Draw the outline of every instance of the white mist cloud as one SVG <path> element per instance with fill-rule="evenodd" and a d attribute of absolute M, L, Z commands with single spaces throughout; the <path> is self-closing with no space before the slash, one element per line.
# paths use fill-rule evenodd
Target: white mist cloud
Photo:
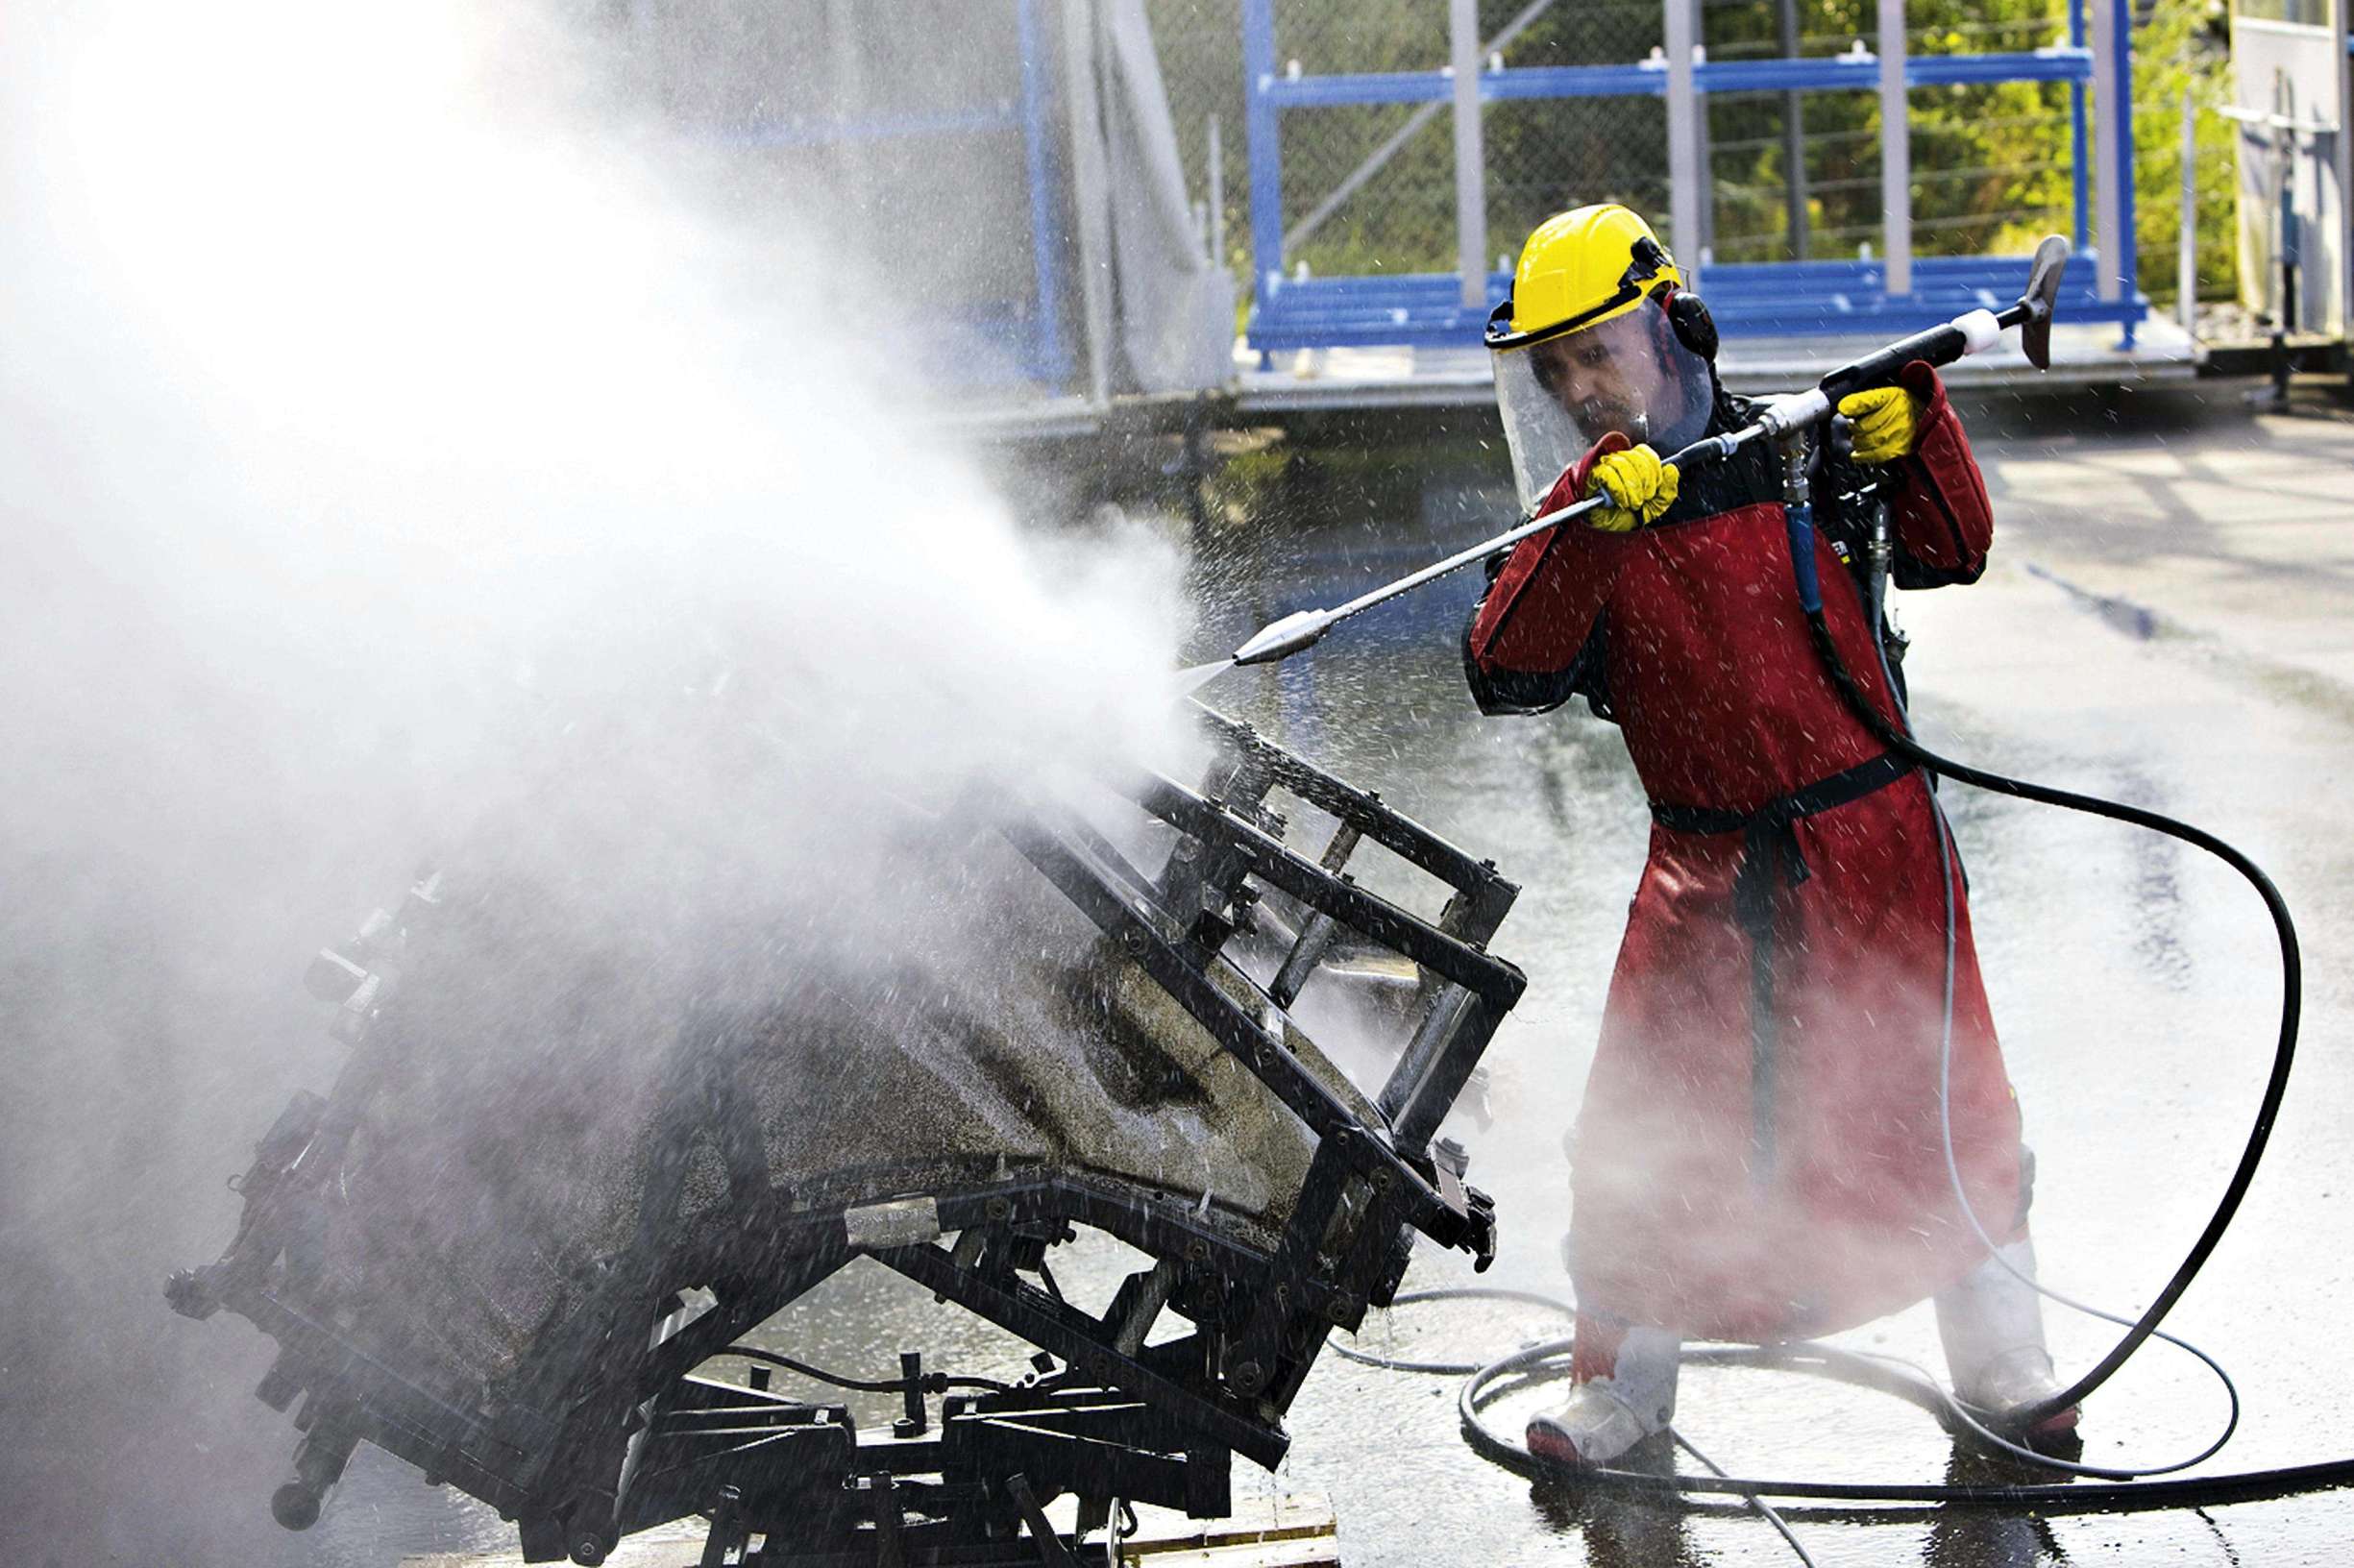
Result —
<path fill-rule="evenodd" d="M 884 796 L 1147 751 L 1165 743 L 1180 600 L 1169 551 L 1143 535 L 1042 557 L 1010 504 L 920 415 L 927 389 L 891 379 L 907 357 L 843 308 L 817 190 L 805 223 L 717 209 L 697 153 L 632 112 L 597 45 L 528 7 L 98 1 L 15 14 L 0 85 L 0 864 L 17 895 L 0 927 L 12 1103 L 0 1115 L 2 1317 L 50 1325 L 0 1342 L 14 1386 L 42 1391 L 61 1427 L 16 1444 L 26 1479 L 173 1423 L 171 1401 L 134 1412 L 124 1356 L 213 1421 L 247 1371 L 178 1373 L 171 1360 L 232 1343 L 219 1329 L 166 1328 L 156 1290 L 164 1269 L 216 1253 L 234 1213 L 215 1186 L 293 1083 L 326 1082 L 294 980 L 306 951 L 388 890 L 382 875 L 522 797 L 539 742 L 567 732 L 574 789 L 560 852 L 613 850 L 684 821 L 755 862 L 838 893 Z M 96 1538 L 135 1557 L 159 1507 L 42 1486 L 50 1501 L 14 1521 L 46 1550 Z M 706 704 L 724 674 L 726 747 L 672 730 L 667 704 Z M 71 1275 L 81 1315 L 61 1326 L 39 1280 Z M 122 1483 L 171 1496 L 186 1478 L 145 1460 Z M 202 1511 L 179 1495 L 171 1519 L 196 1561 Z M 254 1408 L 263 1452 L 286 1434 Z"/>
<path fill-rule="evenodd" d="M 9 358 L 12 492 L 53 615 L 136 622 L 164 648 L 100 642 L 90 661 L 179 678 L 193 664 L 273 743 L 301 747 L 390 733 L 439 772 L 468 764 L 484 726 L 501 724 L 519 668 L 561 701 L 594 700 L 699 650 L 791 672 L 797 719 L 870 767 L 933 774 L 1056 753 L 1078 742 L 1138 744 L 1165 719 L 1149 698 L 1175 635 L 1165 558 L 1086 575 L 1083 594 L 1047 579 L 973 467 L 918 421 L 918 387 L 889 383 L 895 351 L 835 318 L 816 220 L 799 255 L 742 242 L 678 192 L 692 160 L 647 124 L 593 125 L 609 108 L 580 47 L 543 19 L 454 5 L 348 9 L 252 3 L 227 12 L 117 4 L 66 29 L 30 94 L 38 115 L 18 180 L 47 219 L 12 247 L 19 315 Z"/>

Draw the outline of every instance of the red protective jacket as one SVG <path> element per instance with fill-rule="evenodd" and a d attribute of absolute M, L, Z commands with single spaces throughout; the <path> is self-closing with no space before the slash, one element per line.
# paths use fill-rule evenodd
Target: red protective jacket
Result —
<path fill-rule="evenodd" d="M 1649 857 L 1631 910 L 1575 1139 L 1571 1270 L 1582 1309 L 1703 1337 L 1759 1341 L 1830 1333 L 1904 1307 L 1960 1278 L 1984 1253 L 1951 1195 L 1939 1126 L 1937 1082 L 1945 961 L 1944 896 L 1926 780 L 1898 764 L 1847 706 L 1823 668 L 1796 597 L 1776 459 L 1748 448 L 1731 460 L 1683 476 L 1679 503 L 1652 527 L 1618 535 L 1572 526 L 1520 543 L 1474 614 L 1465 648 L 1467 672 L 1484 711 L 1539 711 L 1582 691 L 1618 723 L 1655 812 Z M 1892 466 L 1890 508 L 1900 583 L 1975 580 L 1992 536 L 1987 495 L 1961 428 L 1930 366 L 1914 363 L 1903 380 L 1924 404 L 1916 453 Z M 1951 1116 L 1957 1157 L 1974 1212 L 1999 1241 L 2023 1221 L 2019 1121 L 1976 966 L 1957 863 Z M 1884 712 L 1894 711 L 1853 580 L 1823 529 L 1813 537 L 1828 623 L 1842 656 Z M 1612 437 L 1564 478 L 1566 500 Z"/>

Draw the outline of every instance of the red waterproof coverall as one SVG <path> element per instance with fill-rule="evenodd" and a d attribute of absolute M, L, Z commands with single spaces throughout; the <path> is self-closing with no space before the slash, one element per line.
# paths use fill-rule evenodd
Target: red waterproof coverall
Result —
<path fill-rule="evenodd" d="M 1616 966 L 1574 1144 L 1571 1271 L 1582 1309 L 1698 1337 L 1760 1341 L 1830 1333 L 1900 1309 L 1955 1282 L 1985 1256 L 1954 1202 L 1944 1161 L 1937 1090 L 1946 940 L 1931 796 L 1921 773 L 1902 771 L 1846 705 L 1824 670 L 1797 599 L 1775 462 L 1764 453 L 1685 475 L 1678 505 L 1653 526 L 1619 535 L 1573 526 L 1521 542 L 1475 613 L 1466 643 L 1467 673 L 1485 711 L 1533 711 L 1578 691 L 1604 692 L 1655 811 L 1649 852 Z M 1896 463 L 1890 511 L 1901 583 L 1975 580 L 1992 536 L 1985 485 L 1933 370 L 1916 362 L 1905 380 L 1923 404 L 1916 453 Z M 1975 1213 L 1999 1242 L 2022 1222 L 2020 1123 L 1979 977 L 1957 865 L 1951 1115 L 1956 1156 Z M 1827 614 L 1840 652 L 1884 712 L 1894 711 L 1854 582 L 1822 531 L 1814 536 Z M 1612 437 L 1563 481 L 1575 491 L 1597 453 L 1626 444 Z"/>

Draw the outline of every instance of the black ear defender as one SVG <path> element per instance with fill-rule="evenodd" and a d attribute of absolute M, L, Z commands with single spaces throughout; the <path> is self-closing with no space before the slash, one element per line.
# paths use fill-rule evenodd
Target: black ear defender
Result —
<path fill-rule="evenodd" d="M 1639 235 L 1632 243 L 1631 249 L 1631 264 L 1620 280 L 1620 287 L 1639 289 L 1641 284 L 1657 276 L 1659 272 L 1672 265 L 1672 259 L 1656 240 L 1646 235 Z"/>
<path fill-rule="evenodd" d="M 1671 289 L 1664 303 L 1666 313 L 1677 337 L 1685 347 L 1704 359 L 1713 362 L 1718 352 L 1719 336 L 1710 312 L 1703 300 L 1680 289 Z"/>

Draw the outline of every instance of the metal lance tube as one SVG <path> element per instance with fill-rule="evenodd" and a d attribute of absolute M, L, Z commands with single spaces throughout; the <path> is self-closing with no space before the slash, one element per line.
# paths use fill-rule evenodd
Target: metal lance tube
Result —
<path fill-rule="evenodd" d="M 2032 262 L 2027 289 L 2014 305 L 1999 312 L 1977 308 L 1902 339 L 1825 376 L 1814 390 L 1771 401 L 1755 422 L 1740 429 L 1696 441 L 1666 459 L 1679 469 L 1723 459 L 1760 436 L 1779 437 L 1827 418 L 1839 400 L 1851 392 L 1888 383 L 1913 359 L 1942 366 L 1993 346 L 2006 329 L 2019 328 L 2023 353 L 2039 369 L 2048 368 L 2050 325 L 2070 242 L 2053 234 L 2040 243 Z M 1542 515 L 1333 608 L 1298 610 L 1266 625 L 1233 651 L 1231 665 L 1270 664 L 1311 648 L 1343 621 L 1607 503 L 1606 496 L 1596 496 Z"/>
<path fill-rule="evenodd" d="M 1520 540 L 1583 515 L 1607 503 L 1607 498 L 1598 496 L 1540 516 L 1332 609 L 1299 611 L 1269 624 L 1239 647 L 1231 657 L 1236 665 L 1274 662 L 1311 647 L 1334 626 L 1359 613 L 1447 575 Z"/>

